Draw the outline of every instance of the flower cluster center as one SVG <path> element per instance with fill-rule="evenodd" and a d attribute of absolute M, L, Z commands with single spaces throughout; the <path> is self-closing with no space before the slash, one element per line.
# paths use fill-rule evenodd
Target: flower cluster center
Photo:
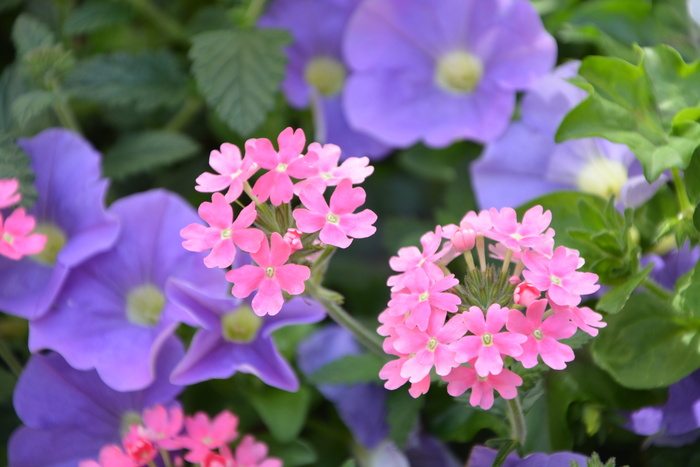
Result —
<path fill-rule="evenodd" d="M 478 58 L 466 51 L 462 50 L 457 50 L 447 53 L 438 59 L 435 71 L 435 83 L 442 89 L 454 94 L 467 94 L 473 91 L 479 83 L 483 75 L 483 66 L 481 62 Z"/>

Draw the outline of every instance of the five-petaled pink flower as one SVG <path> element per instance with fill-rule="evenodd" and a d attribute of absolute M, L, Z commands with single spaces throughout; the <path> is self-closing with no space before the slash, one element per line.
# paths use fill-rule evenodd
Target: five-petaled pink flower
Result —
<path fill-rule="evenodd" d="M 250 156 L 260 167 L 269 171 L 261 176 L 253 186 L 252 194 L 257 197 L 258 201 L 263 202 L 269 198 L 271 203 L 276 206 L 290 202 L 294 194 L 294 189 L 291 177 L 303 179 L 314 175 L 318 155 L 311 153 L 306 156 L 301 156 L 305 143 L 305 135 L 301 129 L 294 131 L 289 127 L 278 136 L 279 152 L 274 149 L 271 142 L 266 138 L 250 139 L 245 143 L 246 157 Z"/>
<path fill-rule="evenodd" d="M 29 234 L 35 228 L 36 222 L 34 218 L 26 213 L 25 208 L 16 208 L 5 220 L 0 213 L 0 254 L 14 260 L 19 260 L 25 255 L 37 254 L 43 250 L 47 240 L 46 236 L 41 234 Z"/>
<path fill-rule="evenodd" d="M 493 208 L 489 212 L 493 228 L 486 236 L 501 243 L 511 250 L 517 252 L 531 248 L 541 254 L 550 255 L 554 244 L 554 230 L 548 227 L 551 221 L 552 216 L 549 210 L 543 212 L 542 206 L 538 205 L 531 208 L 524 214 L 522 223 L 517 222 L 517 216 L 515 210 L 509 207 L 503 208 L 499 211 Z"/>
<path fill-rule="evenodd" d="M 185 426 L 187 431 L 187 435 L 180 438 L 181 446 L 191 451 L 184 456 L 188 462 L 201 462 L 212 449 L 220 448 L 237 438 L 238 417 L 229 411 L 225 410 L 219 414 L 212 420 L 203 412 L 197 412 L 194 416 L 185 418 Z"/>
<path fill-rule="evenodd" d="M 504 369 L 498 374 L 489 374 L 486 376 L 480 376 L 474 368 L 474 361 L 470 362 L 471 367 L 460 366 L 455 368 L 447 375 L 443 379 L 448 382 L 447 391 L 451 396 L 456 397 L 471 389 L 470 402 L 472 406 L 479 406 L 483 409 L 487 410 L 492 407 L 494 400 L 493 390 L 495 389 L 504 399 L 512 399 L 516 397 L 517 393 L 516 387 L 522 385 L 522 378 L 508 369 Z"/>
<path fill-rule="evenodd" d="M 137 465 L 133 459 L 118 446 L 113 444 L 103 446 L 99 453 L 99 461 L 91 460 L 84 460 L 78 463 L 78 467 L 136 467 Z"/>
<path fill-rule="evenodd" d="M 142 416 L 145 436 L 161 448 L 168 450 L 179 449 L 180 445 L 176 438 L 180 433 L 183 427 L 183 410 L 178 406 L 174 406 L 167 409 L 161 405 L 157 405 L 143 411 Z"/>
<path fill-rule="evenodd" d="M 19 187 L 19 183 L 17 179 L 14 178 L 10 179 L 0 179 L 0 209 L 16 204 L 20 201 L 21 195 L 17 191 Z"/>
<path fill-rule="evenodd" d="M 233 263 L 236 253 L 236 246 L 247 252 L 256 252 L 266 237 L 263 232 L 254 228 L 247 228 L 254 223 L 257 215 L 253 202 L 242 210 L 234 221 L 233 209 L 221 193 L 213 193 L 212 202 L 203 202 L 198 209 L 200 217 L 208 223 L 211 227 L 206 227 L 200 224 L 191 224 L 180 231 L 180 235 L 187 240 L 183 242 L 183 247 L 190 251 L 200 252 L 209 249 L 213 250 L 204 259 L 205 265 L 210 268 L 216 267 L 225 268 Z"/>
<path fill-rule="evenodd" d="M 208 172 L 203 173 L 196 179 L 197 185 L 195 189 L 201 192 L 215 192 L 229 188 L 225 196 L 226 201 L 230 203 L 236 200 L 242 193 L 245 181 L 253 175 L 258 168 L 251 158 L 247 157 L 242 159 L 238 147 L 229 143 L 224 143 L 220 146 L 220 150 L 215 150 L 211 151 L 209 161 L 210 166 L 220 174 L 218 175 L 212 174 Z"/>
<path fill-rule="evenodd" d="M 314 154 L 319 158 L 314 166 L 315 174 L 297 183 L 294 187 L 294 193 L 299 195 L 303 189 L 311 185 L 323 193 L 326 187 L 338 185 L 343 179 L 349 179 L 354 184 L 360 184 L 374 171 L 374 167 L 370 166 L 368 157 L 348 157 L 339 167 L 338 164 L 341 153 L 341 149 L 337 145 L 331 144 L 321 144 L 314 142 L 309 145 L 307 155 Z"/>
<path fill-rule="evenodd" d="M 312 233 L 320 230 L 319 239 L 324 243 L 346 249 L 351 243 L 353 238 L 365 238 L 374 234 L 377 228 L 372 225 L 377 220 L 377 216 L 373 211 L 366 209 L 358 213 L 354 213 L 355 209 L 364 204 L 366 195 L 362 188 L 353 188 L 350 179 L 345 179 L 340 182 L 331 196 L 329 205 L 324 198 L 322 193 L 315 188 L 310 186 L 301 191 L 300 198 L 306 209 L 302 208 L 296 209 L 293 213 L 298 229 L 305 233 Z"/>
<path fill-rule="evenodd" d="M 239 298 L 245 298 L 257 289 L 258 291 L 252 301 L 252 307 L 255 313 L 260 316 L 278 314 L 284 302 L 282 289 L 292 295 L 301 294 L 305 288 L 304 282 L 310 277 L 310 269 L 306 266 L 294 264 L 285 264 L 291 255 L 291 247 L 278 232 L 272 232 L 270 247 L 266 241 L 262 241 L 259 251 L 250 254 L 257 265 L 246 265 L 228 272 L 225 277 L 234 284 L 232 291 L 233 295 Z"/>

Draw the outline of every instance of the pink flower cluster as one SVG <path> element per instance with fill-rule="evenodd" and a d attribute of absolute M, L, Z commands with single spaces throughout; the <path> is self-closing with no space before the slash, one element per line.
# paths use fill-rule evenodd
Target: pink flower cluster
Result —
<path fill-rule="evenodd" d="M 303 131 L 287 128 L 278 137 L 278 151 L 267 138 L 249 139 L 245 144 L 245 155 L 234 145 L 225 142 L 219 149 L 211 152 L 209 161 L 216 174 L 204 173 L 197 178 L 196 191 L 213 193 L 211 202 L 203 202 L 199 208 L 200 217 L 209 225 L 192 224 L 182 229 L 183 245 L 187 250 L 200 252 L 211 250 L 204 260 L 208 267 L 228 268 L 233 265 L 238 249 L 250 254 L 254 263 L 229 270 L 226 276 L 233 285 L 232 294 L 241 299 L 258 291 L 252 301 L 253 310 L 260 316 L 277 314 L 284 303 L 283 291 L 290 295 L 304 293 L 306 281 L 310 278 L 313 259 L 327 246 L 347 248 L 353 239 L 370 237 L 375 231 L 376 214 L 368 209 L 355 212 L 365 201 L 365 190 L 355 185 L 363 182 L 373 171 L 368 158 L 348 158 L 339 166 L 341 150 L 337 145 L 311 143 L 304 155 L 305 137 Z M 252 201 L 235 218 L 231 202 L 243 205 L 240 200 L 244 191 Z M 328 187 L 335 187 L 327 202 L 324 196 Z M 292 209 L 292 202 L 296 194 L 301 204 Z M 252 187 L 248 181 L 257 175 Z"/>
<path fill-rule="evenodd" d="M 27 214 L 25 208 L 17 208 L 5 218 L 0 211 L 0 255 L 14 260 L 18 260 L 25 256 L 39 253 L 43 250 L 47 240 L 45 235 L 36 233 L 30 234 L 36 228 L 36 221 L 32 216 Z M 18 179 L 0 179 L 0 210 L 18 204 L 22 196 L 18 193 L 19 185 Z"/>
<path fill-rule="evenodd" d="M 229 411 L 223 411 L 212 420 L 202 411 L 191 417 L 184 417 L 182 409 L 177 406 L 166 408 L 160 404 L 149 409 L 145 409 L 141 415 L 143 423 L 131 425 L 122 439 L 122 447 L 113 444 L 102 447 L 98 460 L 85 460 L 80 462 L 79 467 L 139 467 L 152 464 L 160 455 L 167 465 L 172 465 L 169 452 L 174 451 L 174 465 L 184 466 L 184 461 L 203 467 L 282 467 L 281 459 L 267 457 L 267 446 L 250 435 L 244 436 L 233 452 L 228 445 L 238 438 L 238 418 Z"/>
<path fill-rule="evenodd" d="M 549 367 L 558 371 L 575 358 L 572 349 L 560 341 L 570 337 L 579 329 L 593 336 L 605 325 L 601 315 L 586 307 L 579 307 L 582 295 L 591 294 L 599 288 L 596 274 L 577 270 L 585 263 L 578 251 L 561 246 L 554 248 L 554 230 L 549 228 L 552 213 L 536 205 L 527 211 L 519 223 L 513 208 L 494 209 L 467 213 L 458 225 L 437 226 L 435 231 L 424 234 L 420 240 L 422 249 L 412 246 L 399 249 L 398 256 L 390 258 L 390 267 L 399 274 L 390 277 L 391 297 L 387 309 L 380 314 L 378 333 L 384 337 L 384 351 L 399 358 L 387 363 L 379 373 L 387 389 L 396 389 L 409 381 L 411 395 L 415 398 L 429 390 L 432 370 L 447 383 L 447 392 L 456 397 L 471 389 L 470 404 L 487 409 L 493 405 L 495 389 L 505 400 L 514 398 L 523 379 L 509 368 L 507 357 L 520 362 L 524 368 L 533 368 L 540 360 Z M 459 257 L 466 259 L 467 273 L 462 284 L 446 266 Z M 498 267 L 486 262 L 486 238 L 494 242 L 489 247 L 492 258 L 503 261 Z M 479 260 L 478 268 L 471 253 L 475 247 Z"/>

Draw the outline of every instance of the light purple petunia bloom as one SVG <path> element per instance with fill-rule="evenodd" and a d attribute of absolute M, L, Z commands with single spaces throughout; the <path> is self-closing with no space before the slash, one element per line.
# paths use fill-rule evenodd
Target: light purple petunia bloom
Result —
<path fill-rule="evenodd" d="M 44 251 L 38 255 L 26 257 L 18 261 L 0 256 L 0 310 L 31 320 L 40 317 L 49 309 L 71 270 L 90 258 L 112 246 L 117 238 L 119 227 L 117 220 L 105 212 L 104 200 L 108 182 L 100 176 L 100 154 L 81 136 L 64 129 L 48 129 L 32 138 L 19 140 L 18 144 L 28 155 L 34 172 L 38 199 L 29 213 L 36 218 L 39 231 L 47 235 L 48 240 Z"/>
<path fill-rule="evenodd" d="M 568 62 L 541 80 L 523 97 L 520 121 L 511 124 L 502 137 L 486 146 L 482 155 L 471 167 L 472 181 L 478 204 L 483 208 L 517 206 L 544 194 L 559 190 L 572 190 L 588 192 L 608 198 L 614 194 L 623 206 L 636 207 L 648 200 L 668 178 L 664 175 L 650 185 L 644 177 L 642 167 L 632 152 L 624 145 L 613 143 L 601 138 L 587 138 L 556 143 L 554 139 L 558 127 L 565 115 L 587 96 L 586 92 L 565 80 L 575 76 L 579 66 L 579 62 Z"/>
<path fill-rule="evenodd" d="M 170 278 L 176 278 L 213 293 L 225 293 L 228 287 L 222 270 L 207 268 L 203 263 L 203 254 L 190 252 L 181 247 L 180 228 L 199 220 L 195 210 L 178 196 L 163 190 L 153 190 L 120 199 L 110 207 L 110 212 L 120 219 L 122 227 L 118 241 L 112 249 L 91 259 L 72 272 L 51 311 L 39 319 L 30 323 L 29 344 L 30 350 L 52 349 L 58 352 L 76 369 L 96 369 L 102 379 L 112 388 L 124 391 L 142 389 L 154 380 L 154 363 L 166 340 L 181 322 L 195 324 L 191 317 L 170 299 L 165 285 Z"/>
<path fill-rule="evenodd" d="M 584 455 L 568 452 L 558 452 L 552 454 L 534 453 L 521 458 L 515 453 L 511 453 L 502 465 L 504 467 L 570 467 L 572 461 L 577 462 L 580 467 L 587 467 L 587 459 Z M 491 467 L 497 455 L 497 450 L 483 446 L 475 446 L 472 450 L 469 458 L 465 467 Z"/>
<path fill-rule="evenodd" d="M 362 3 L 350 19 L 343 48 L 351 70 L 343 98 L 350 124 L 388 144 L 404 147 L 423 140 L 428 146 L 441 147 L 460 139 L 468 139 L 480 142 L 492 141 L 505 130 L 513 114 L 517 91 L 527 89 L 554 67 L 557 53 L 555 40 L 546 32 L 536 10 L 527 0 L 460 0 L 448 1 L 426 0 L 375 0 Z"/>
<path fill-rule="evenodd" d="M 288 59 L 285 78 L 281 85 L 288 102 L 297 109 L 313 106 L 317 142 L 335 144 L 342 148 L 342 158 L 367 156 L 376 160 L 388 155 L 390 147 L 361 132 L 350 127 L 346 121 L 343 97 L 347 68 L 341 45 L 348 20 L 361 0 L 278 0 L 272 3 L 259 22 L 258 26 L 288 29 L 293 38 L 293 43 L 285 48 Z"/>
<path fill-rule="evenodd" d="M 53 353 L 45 355 L 39 354 L 32 356 L 18 381 L 14 395 L 14 405 L 17 413 L 25 426 L 18 428 L 11 437 L 8 448 L 9 465 L 19 467 L 75 467 L 79 461 L 97 457 L 102 446 L 112 443 L 120 444 L 122 436 L 130 423 L 137 423 L 142 410 L 157 404 L 168 406 L 173 404 L 183 388 L 172 384 L 168 380 L 168 375 L 184 352 L 182 344 L 172 336 L 164 343 L 164 350 L 156 365 L 156 378 L 152 385 L 142 390 L 133 392 L 118 392 L 105 385 L 95 371 L 78 371 L 69 366 L 60 355 Z"/>
<path fill-rule="evenodd" d="M 700 259 L 700 249 L 697 245 L 691 248 L 689 243 L 685 243 L 682 248 L 678 250 L 674 249 L 664 255 L 652 254 L 643 255 L 640 259 L 640 263 L 643 267 L 651 263 L 654 263 L 650 276 L 661 285 L 670 290 L 674 290 L 676 282 L 679 278 L 694 268 Z"/>
<path fill-rule="evenodd" d="M 168 285 L 168 292 L 175 303 L 188 310 L 202 328 L 195 334 L 186 355 L 174 370 L 171 379 L 176 384 L 191 384 L 211 379 L 227 379 L 238 371 L 255 375 L 268 385 L 289 391 L 298 391 L 299 382 L 293 370 L 278 351 L 272 338 L 272 333 L 279 328 L 290 325 L 315 323 L 325 318 L 325 310 L 311 299 L 302 296 L 293 298 L 285 302 L 280 312 L 273 316 L 257 316 L 252 310 L 249 299 L 243 300 L 222 295 L 214 296 L 199 292 L 189 284 L 174 280 Z"/>

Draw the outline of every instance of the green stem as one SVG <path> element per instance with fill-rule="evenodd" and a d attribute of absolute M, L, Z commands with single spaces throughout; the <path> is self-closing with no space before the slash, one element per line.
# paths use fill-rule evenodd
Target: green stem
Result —
<path fill-rule="evenodd" d="M 378 355 L 385 358 L 386 354 L 383 349 L 379 337 L 375 332 L 371 331 L 350 315 L 339 304 L 336 298 L 338 294 L 332 291 L 316 285 L 312 283 L 307 283 L 307 292 L 325 308 L 329 316 L 340 325 L 352 333 L 355 338 L 358 342 L 369 350 Z"/>
<path fill-rule="evenodd" d="M 329 260 L 336 251 L 336 247 L 327 245 L 320 254 L 313 262 L 311 277 L 311 279 L 315 284 L 319 284 L 327 271 L 328 265 Z"/>
<path fill-rule="evenodd" d="M 62 97 L 62 90 L 60 84 L 57 80 L 53 79 L 47 81 L 45 84 L 47 89 L 61 96 L 52 106 L 52 107 L 62 126 L 71 130 L 77 133 L 83 133 L 77 119 L 75 116 L 66 99 Z"/>
<path fill-rule="evenodd" d="M 693 211 L 694 213 L 694 208 L 690 202 L 683 180 L 678 169 L 674 168 L 675 169 L 671 169 L 674 183 L 679 204 L 681 215 L 686 218 L 692 217 Z"/>
<path fill-rule="evenodd" d="M 181 130 L 196 116 L 203 106 L 204 102 L 199 96 L 192 96 L 188 98 L 180 109 L 164 127 L 165 130 L 174 131 L 176 132 Z"/>
<path fill-rule="evenodd" d="M 516 394 L 516 398 L 505 400 L 507 409 L 508 417 L 511 427 L 511 438 L 524 446 L 526 440 L 527 430 L 524 416 L 518 396 Z"/>
<path fill-rule="evenodd" d="M 20 363 L 14 355 L 11 350 L 7 345 L 5 341 L 0 340 L 0 358 L 5 361 L 8 367 L 15 376 L 19 377 L 23 369 Z"/>
<path fill-rule="evenodd" d="M 168 451 L 167 451 L 163 449 L 159 449 L 159 451 L 165 467 L 173 467 L 173 465 L 169 456 Z"/>
<path fill-rule="evenodd" d="M 266 0 L 250 0 L 248 6 L 244 15 L 244 25 L 249 26 L 253 26 L 256 24 L 259 17 L 262 13 L 266 4 Z"/>
<path fill-rule="evenodd" d="M 666 301 L 671 301 L 673 294 L 657 283 L 651 278 L 648 277 L 643 280 L 643 286 L 650 292 L 662 299 Z"/>
<path fill-rule="evenodd" d="M 154 5 L 148 0 L 124 0 L 134 8 L 138 14 L 148 21 L 158 30 L 162 33 L 170 40 L 182 46 L 189 47 L 190 43 L 189 37 L 179 23 L 165 13 Z"/>

